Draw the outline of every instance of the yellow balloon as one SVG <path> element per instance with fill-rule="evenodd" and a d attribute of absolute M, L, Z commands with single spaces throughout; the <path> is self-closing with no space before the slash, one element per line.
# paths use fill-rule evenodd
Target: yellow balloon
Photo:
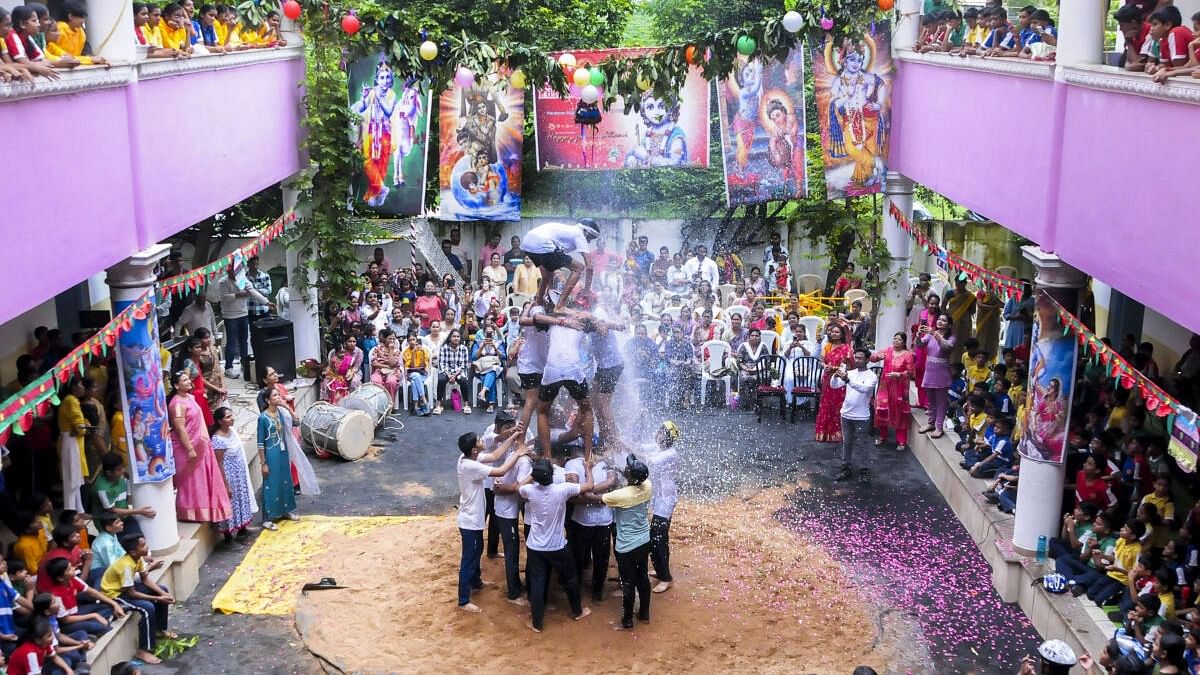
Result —
<path fill-rule="evenodd" d="M 574 71 L 573 78 L 574 83 L 578 86 L 587 86 L 590 82 L 590 72 L 588 68 L 584 67 L 580 67 Z"/>
<path fill-rule="evenodd" d="M 653 86 L 652 82 L 647 78 L 643 76 L 638 76 L 636 83 L 639 89 L 643 91 L 649 91 Z"/>
<path fill-rule="evenodd" d="M 524 89 L 527 83 L 525 74 L 519 69 L 513 71 L 510 77 L 510 85 L 518 89 Z"/>
<path fill-rule="evenodd" d="M 438 54 L 438 46 L 432 41 L 426 40 L 419 46 L 419 53 L 422 59 L 429 61 L 434 60 Z"/>

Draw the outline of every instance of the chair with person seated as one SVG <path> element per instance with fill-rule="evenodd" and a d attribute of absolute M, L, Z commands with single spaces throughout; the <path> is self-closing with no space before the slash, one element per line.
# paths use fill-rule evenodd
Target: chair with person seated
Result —
<path fill-rule="evenodd" d="M 789 406 L 790 422 L 795 424 L 796 414 L 802 400 L 812 400 L 814 412 L 820 395 L 820 380 L 823 370 L 823 365 L 820 358 L 813 356 L 800 356 L 792 359 L 790 363 L 789 375 L 784 381 L 786 393 L 790 395 L 792 400 Z"/>
<path fill-rule="evenodd" d="M 823 328 L 824 320 L 818 316 L 810 315 L 799 318 L 799 322 L 805 329 L 807 339 L 815 343 L 820 344 L 821 340 L 821 332 Z"/>
<path fill-rule="evenodd" d="M 731 392 L 732 382 L 732 373 L 725 371 L 726 359 L 731 354 L 731 348 L 729 344 L 721 340 L 711 340 L 703 343 L 701 352 L 705 357 L 701 364 L 701 379 L 700 400 L 701 408 L 706 404 L 707 382 L 723 382 L 726 400 Z M 722 375 L 714 373 L 726 372 Z"/>
<path fill-rule="evenodd" d="M 777 397 L 779 401 L 781 419 L 783 419 L 786 404 L 785 391 L 782 382 L 786 374 L 787 362 L 781 355 L 769 354 L 759 358 L 755 363 L 754 403 L 756 412 L 757 422 L 761 424 L 762 418 L 763 400 L 766 398 Z"/>
<path fill-rule="evenodd" d="M 797 276 L 797 284 L 800 293 L 805 294 L 811 293 L 822 288 L 824 284 L 824 280 L 816 274 L 802 274 Z"/>
<path fill-rule="evenodd" d="M 742 316 L 744 325 L 751 309 L 743 305 L 731 305 L 725 309 L 725 314 L 728 315 L 738 314 Z"/>
<path fill-rule="evenodd" d="M 424 385 L 427 400 L 431 408 L 435 405 L 436 388 L 438 380 L 438 370 L 430 367 L 430 374 L 426 379 Z M 416 403 L 411 401 L 411 390 L 407 376 L 399 388 L 398 394 L 403 404 L 402 410 L 408 411 L 411 404 Z"/>
<path fill-rule="evenodd" d="M 733 284 L 722 284 L 717 287 L 719 305 L 724 307 L 731 303 L 735 296 L 735 290 L 736 286 Z"/>
<path fill-rule="evenodd" d="M 860 300 L 865 302 L 865 299 L 868 298 L 868 294 L 866 290 L 860 289 L 851 289 L 846 291 L 844 295 L 847 308 L 856 300 Z"/>

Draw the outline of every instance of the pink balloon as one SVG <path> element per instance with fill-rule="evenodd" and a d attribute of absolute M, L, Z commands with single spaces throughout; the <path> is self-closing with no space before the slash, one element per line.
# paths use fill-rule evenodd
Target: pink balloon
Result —
<path fill-rule="evenodd" d="M 461 65 L 456 71 L 454 79 L 455 83 L 460 87 L 465 89 L 471 87 L 475 81 L 475 75 L 472 70 Z"/>
<path fill-rule="evenodd" d="M 827 17 L 822 17 L 819 22 L 822 29 L 827 31 L 832 29 L 834 25 L 834 19 Z"/>

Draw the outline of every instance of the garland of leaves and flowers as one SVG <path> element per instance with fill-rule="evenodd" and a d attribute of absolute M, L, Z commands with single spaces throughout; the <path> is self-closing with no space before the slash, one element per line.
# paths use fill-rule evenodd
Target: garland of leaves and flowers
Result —
<path fill-rule="evenodd" d="M 1105 368 L 1106 372 L 1120 386 L 1125 389 L 1132 389 L 1136 386 L 1148 410 L 1160 417 L 1166 417 L 1170 415 L 1181 415 L 1188 419 L 1191 424 L 1195 424 L 1196 414 L 1172 397 L 1104 342 L 1084 324 L 1048 294 L 1042 294 L 1053 303 L 1059 319 L 1064 326 L 1063 335 L 1073 334 L 1082 347 L 1086 348 Z"/>
<path fill-rule="evenodd" d="M 94 335 L 76 347 L 48 371 L 23 388 L 19 392 L 0 404 L 0 445 L 6 443 L 10 434 L 22 435 L 29 430 L 35 417 L 48 414 L 50 407 L 60 403 L 57 393 L 59 383 L 66 383 L 72 375 L 84 375 L 88 365 L 94 358 L 105 358 L 122 334 L 132 329 L 135 321 L 143 320 L 153 312 L 153 305 L 149 290 L 140 297 L 120 312 Z"/>
<path fill-rule="evenodd" d="M 948 268 L 964 274 L 977 284 L 984 287 L 1006 299 L 1010 297 L 1021 300 L 1025 283 L 1019 279 L 997 273 L 975 264 L 943 248 L 912 224 L 900 209 L 893 202 L 888 210 L 900 227 L 907 233 L 921 246 L 922 250 L 944 262 Z"/>
<path fill-rule="evenodd" d="M 269 226 L 254 240 L 243 245 L 234 251 L 206 265 L 160 281 L 156 285 L 160 299 L 169 296 L 182 297 L 194 292 L 199 292 L 209 284 L 218 280 L 239 256 L 243 260 L 256 255 L 264 247 L 283 233 L 285 227 L 296 219 L 295 212 L 288 212 L 280 217 Z"/>

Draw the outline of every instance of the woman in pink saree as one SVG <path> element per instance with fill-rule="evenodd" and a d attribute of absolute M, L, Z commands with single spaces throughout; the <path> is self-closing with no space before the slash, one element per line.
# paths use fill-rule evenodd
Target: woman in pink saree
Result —
<path fill-rule="evenodd" d="M 181 370 L 171 375 L 172 391 L 167 403 L 171 429 L 170 437 L 175 465 L 174 483 L 176 490 L 177 518 L 182 521 L 218 523 L 230 519 L 232 511 L 228 486 L 223 472 L 211 447 L 209 432 L 205 425 L 201 408 L 193 394 L 194 385 L 187 371 Z"/>
<path fill-rule="evenodd" d="M 347 395 L 357 389 L 362 384 L 362 371 L 363 353 L 357 346 L 356 337 L 348 336 L 340 347 L 330 352 L 328 356 L 324 379 L 322 383 L 322 399 L 336 405 Z"/>
<path fill-rule="evenodd" d="M 908 349 L 906 332 L 898 332 L 894 335 L 892 346 L 871 355 L 871 361 L 883 361 L 883 370 L 876 394 L 875 423 L 879 433 L 875 441 L 876 445 L 882 445 L 885 441 L 889 429 L 894 429 L 898 451 L 907 450 L 907 439 L 911 410 L 909 402 L 909 384 L 915 371 L 913 352 Z"/>
<path fill-rule="evenodd" d="M 922 325 L 934 328 L 937 317 L 941 313 L 940 298 L 936 293 L 928 293 L 925 309 L 920 312 L 919 321 L 910 327 L 912 349 L 914 360 L 914 377 L 919 386 L 917 388 L 917 406 L 923 408 L 927 407 L 926 393 L 920 383 L 923 381 L 928 351 L 924 343 L 918 339 Z"/>

